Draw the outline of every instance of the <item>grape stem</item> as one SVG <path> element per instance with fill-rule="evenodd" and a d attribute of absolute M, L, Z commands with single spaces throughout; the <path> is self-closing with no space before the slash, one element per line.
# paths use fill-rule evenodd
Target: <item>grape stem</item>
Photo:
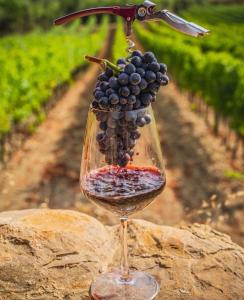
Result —
<path fill-rule="evenodd" d="M 115 73 L 119 73 L 121 72 L 121 68 L 120 68 L 108 60 L 106 59 L 102 59 L 95 57 L 87 55 L 86 54 L 85 59 L 91 62 L 99 64 L 104 70 L 108 67 L 110 67 Z"/>

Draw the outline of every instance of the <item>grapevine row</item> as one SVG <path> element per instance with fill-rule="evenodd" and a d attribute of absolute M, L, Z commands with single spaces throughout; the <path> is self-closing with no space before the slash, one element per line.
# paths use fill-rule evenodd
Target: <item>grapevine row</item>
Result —
<path fill-rule="evenodd" d="M 159 39 L 158 34 L 144 28 L 140 25 L 136 25 L 135 28 L 138 38 L 146 49 L 154 49 L 154 51 L 159 58 L 167 63 L 172 73 L 177 79 L 178 84 L 184 89 L 201 96 L 211 106 L 219 113 L 230 120 L 230 126 L 237 131 L 237 134 L 244 135 L 244 122 L 243 118 L 244 112 L 244 62 L 225 52 L 221 53 L 210 51 L 206 53 L 202 52 L 201 48 L 194 44 L 190 45 L 184 42 L 181 38 L 177 39 L 173 36 L 163 36 Z"/>
<path fill-rule="evenodd" d="M 71 71 L 77 67 L 85 65 L 84 55 L 88 53 L 92 54 L 96 54 L 100 48 L 106 36 L 108 27 L 108 19 L 104 18 L 103 22 L 99 30 L 94 31 L 95 23 L 95 19 L 91 18 L 88 23 L 81 30 L 77 27 L 79 23 L 74 24 L 66 28 L 55 28 L 49 32 L 38 31 L 22 36 L 11 36 L 1 39 L 0 44 L 0 59 L 1 73 L 0 88 L 1 92 L 0 111 L 0 138 L 11 130 L 15 124 L 26 124 L 29 119 L 33 120 L 30 125 L 30 129 L 43 119 L 44 115 L 43 105 L 49 98 L 52 94 L 55 87 L 64 82 L 71 80 Z"/>

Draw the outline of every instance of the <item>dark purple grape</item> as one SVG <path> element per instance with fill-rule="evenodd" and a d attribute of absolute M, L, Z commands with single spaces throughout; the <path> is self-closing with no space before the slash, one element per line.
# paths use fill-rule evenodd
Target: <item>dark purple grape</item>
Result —
<path fill-rule="evenodd" d="M 107 109 L 109 105 L 109 101 L 107 97 L 102 97 L 101 99 L 100 97 L 98 104 L 99 102 L 99 107 L 102 109 Z"/>
<path fill-rule="evenodd" d="M 144 117 L 144 118 L 146 122 L 146 124 L 150 124 L 152 120 L 151 116 L 148 114 L 147 113 Z"/>
<path fill-rule="evenodd" d="M 133 111 L 128 111 L 130 112 L 126 112 L 125 117 L 126 121 L 129 122 L 135 122 L 137 118 L 137 116 L 135 112 Z"/>
<path fill-rule="evenodd" d="M 105 74 L 108 76 L 106 77 L 110 77 L 109 78 L 113 76 L 113 70 L 111 68 L 107 67 L 105 71 Z"/>
<path fill-rule="evenodd" d="M 122 58 L 121 58 L 117 60 L 117 65 L 121 65 L 126 64 L 126 60 Z"/>
<path fill-rule="evenodd" d="M 131 64 L 132 64 L 136 67 L 140 67 L 142 63 L 142 59 L 138 56 L 134 56 L 131 60 Z"/>
<path fill-rule="evenodd" d="M 109 100 L 112 105 L 115 105 L 119 103 L 119 96 L 116 94 L 114 93 L 109 96 Z"/>
<path fill-rule="evenodd" d="M 135 95 L 131 95 L 126 99 L 128 100 L 128 104 L 130 105 L 134 105 L 136 102 L 136 96 Z"/>
<path fill-rule="evenodd" d="M 137 130 L 133 131 L 131 133 L 131 138 L 137 140 L 135 139 L 139 139 L 141 135 L 139 131 Z"/>
<path fill-rule="evenodd" d="M 163 80 L 163 75 L 164 77 L 163 73 L 159 72 L 156 73 L 156 78 L 157 82 L 161 83 Z"/>
<path fill-rule="evenodd" d="M 127 74 L 123 72 L 124 73 L 121 73 L 118 77 L 118 82 L 123 86 L 128 84 L 129 82 L 129 76 Z"/>
<path fill-rule="evenodd" d="M 138 85 L 141 81 L 141 77 L 138 73 L 134 73 L 130 75 L 130 83 L 133 85 Z"/>
<path fill-rule="evenodd" d="M 121 97 L 119 102 L 120 102 L 121 105 L 126 105 L 127 103 L 127 99 L 122 97 Z"/>
<path fill-rule="evenodd" d="M 109 83 L 106 81 L 102 81 L 100 85 L 101 90 L 104 92 L 109 88 Z"/>
<path fill-rule="evenodd" d="M 150 93 L 145 93 L 141 95 L 141 99 L 142 103 L 146 106 L 150 105 L 151 102 L 153 97 L 152 96 Z"/>
<path fill-rule="evenodd" d="M 98 76 L 98 80 L 102 81 L 106 81 L 106 83 L 109 79 L 107 75 L 105 74 L 107 73 L 103 73 Z"/>
<path fill-rule="evenodd" d="M 141 90 L 145 90 L 146 89 L 148 85 L 147 81 L 143 78 L 142 79 L 140 85 L 139 83 L 139 87 Z"/>
<path fill-rule="evenodd" d="M 105 137 L 104 133 L 98 133 L 96 137 L 97 142 L 101 142 L 104 138 Z"/>
<path fill-rule="evenodd" d="M 130 90 L 132 94 L 137 96 L 138 95 L 139 95 L 141 91 L 139 86 L 137 85 L 132 85 L 131 87 L 130 85 Z"/>
<path fill-rule="evenodd" d="M 124 72 L 129 75 L 133 73 L 135 73 L 136 69 L 136 67 L 131 63 L 127 65 L 126 65 L 124 69 Z"/>
<path fill-rule="evenodd" d="M 97 109 L 99 108 L 99 104 L 97 100 L 93 100 L 92 103 L 92 108 Z"/>
<path fill-rule="evenodd" d="M 101 130 L 106 131 L 107 127 L 107 122 L 105 121 L 106 122 L 101 122 L 99 126 Z"/>
<path fill-rule="evenodd" d="M 106 95 L 105 94 L 105 93 L 100 90 L 102 89 L 98 88 L 97 88 L 94 93 L 94 95 L 97 100 Z"/>
<path fill-rule="evenodd" d="M 150 70 L 154 72 L 159 72 L 160 70 L 160 65 L 155 61 L 154 61 L 148 65 L 148 70 Z"/>
<path fill-rule="evenodd" d="M 136 69 L 136 73 L 137 73 L 142 77 L 146 76 L 145 75 L 145 70 L 142 68 L 138 68 Z"/>
<path fill-rule="evenodd" d="M 161 83 L 162 86 L 164 86 L 168 85 L 169 81 L 169 79 L 167 75 L 163 75 L 163 79 Z"/>
<path fill-rule="evenodd" d="M 146 52 L 143 57 L 146 64 L 147 63 L 152 63 L 155 59 L 155 57 L 153 53 L 151 52 Z"/>
<path fill-rule="evenodd" d="M 145 78 L 146 79 L 148 83 L 153 83 L 156 79 L 156 74 L 152 71 L 146 71 Z"/>
<path fill-rule="evenodd" d="M 140 127 L 142 127 L 146 125 L 146 121 L 144 117 L 141 117 L 137 119 L 137 125 Z"/>
<path fill-rule="evenodd" d="M 148 90 L 149 88 L 150 92 L 157 93 L 159 91 L 160 87 L 160 83 L 156 82 L 155 82 L 153 83 L 152 83 L 148 85 Z"/>
<path fill-rule="evenodd" d="M 130 95 L 130 89 L 126 86 L 124 86 L 120 88 L 119 91 L 120 96 L 127 97 Z"/>
<path fill-rule="evenodd" d="M 115 90 L 111 88 L 108 88 L 105 93 L 108 97 L 109 96 L 114 93 L 115 93 Z"/>
<path fill-rule="evenodd" d="M 119 87 L 118 79 L 114 76 L 110 78 L 109 81 L 109 86 L 114 89 L 118 89 Z"/>
<path fill-rule="evenodd" d="M 135 110 L 139 109 L 141 106 L 141 101 L 139 100 L 137 100 L 133 107 Z"/>
<path fill-rule="evenodd" d="M 137 50 L 136 50 L 132 52 L 132 56 L 137 56 L 142 57 L 143 55 L 141 51 Z"/>
<path fill-rule="evenodd" d="M 163 63 L 160 63 L 160 72 L 164 74 L 167 72 L 167 65 Z"/>

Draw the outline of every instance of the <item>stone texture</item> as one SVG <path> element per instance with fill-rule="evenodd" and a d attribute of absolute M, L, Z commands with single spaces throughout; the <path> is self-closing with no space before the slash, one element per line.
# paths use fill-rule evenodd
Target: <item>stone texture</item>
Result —
<path fill-rule="evenodd" d="M 6 212 L 0 214 L 0 300 L 20 300 L 24 299 L 39 300 L 48 299 L 52 300 L 59 299 L 72 300 L 89 299 L 88 294 L 90 283 L 98 274 L 117 265 L 119 256 L 118 227 L 105 227 L 92 217 L 74 211 L 42 209 L 38 210 L 30 210 Z M 178 228 L 157 225 L 141 220 L 130 220 L 129 225 L 130 264 L 132 268 L 148 271 L 156 277 L 161 284 L 161 291 L 158 299 L 216 300 L 220 299 L 241 300 L 244 294 L 244 250 L 232 242 L 229 237 L 203 225 L 195 225 Z"/>

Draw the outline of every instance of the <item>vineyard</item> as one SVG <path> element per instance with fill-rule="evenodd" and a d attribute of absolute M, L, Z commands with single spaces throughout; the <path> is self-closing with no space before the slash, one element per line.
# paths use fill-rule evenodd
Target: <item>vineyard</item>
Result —
<path fill-rule="evenodd" d="M 32 131 L 44 118 L 43 106 L 48 100 L 52 94 L 55 87 L 65 82 L 70 82 L 72 79 L 71 74 L 74 69 L 85 65 L 86 63 L 82 58 L 86 53 L 97 54 L 101 43 L 105 38 L 108 27 L 108 19 L 104 18 L 103 22 L 99 28 L 95 31 L 95 19 L 91 18 L 88 24 L 79 29 L 79 23 L 75 23 L 67 29 L 56 28 L 47 33 L 41 31 L 28 34 L 24 38 L 21 36 L 12 36 L 4 38 L 0 41 L 0 55 L 1 77 L 0 88 L 2 92 L 1 96 L 0 115 L 0 138 L 11 130 L 15 126 L 28 124 L 27 130 Z"/>
<path fill-rule="evenodd" d="M 123 21 L 112 17 L 87 18 L 81 22 L 76 22 L 64 27 L 54 27 L 50 25 L 51 13 L 58 16 L 76 9 L 98 5 L 96 1 L 63 1 L 63 7 L 54 1 L 47 4 L 50 10 L 44 18 L 43 1 L 38 7 L 40 22 L 37 17 L 29 20 L 20 30 L 21 34 L 17 33 L 17 24 L 7 28 L 0 40 L 0 88 L 1 92 L 0 111 L 0 157 L 6 146 L 11 147 L 10 136 L 14 141 L 16 132 L 23 132 L 25 141 L 0 168 L 0 200 L 0 210 L 7 210 L 40 207 L 44 202 L 52 208 L 69 208 L 88 213 L 109 224 L 116 223 L 116 217 L 88 203 L 83 197 L 80 203 L 79 176 L 80 160 L 88 107 L 93 98 L 93 91 L 99 69 L 99 65 L 89 65 L 84 58 L 86 54 L 108 58 L 113 62 L 128 55 Z M 154 107 L 167 171 L 168 183 L 165 193 L 147 210 L 138 215 L 150 221 L 172 225 L 183 222 L 206 222 L 210 224 L 213 216 L 213 226 L 231 235 L 238 242 L 242 245 L 243 220 L 242 216 L 243 202 L 243 164 L 239 150 L 239 156 L 234 159 L 223 145 L 223 141 L 213 133 L 205 123 L 211 113 L 214 120 L 214 132 L 218 132 L 222 121 L 238 140 L 244 142 L 244 7 L 240 5 L 193 5 L 180 1 L 155 1 L 165 7 L 180 11 L 180 15 L 211 30 L 211 35 L 201 39 L 196 39 L 185 36 L 171 29 L 164 23 L 143 23 L 135 22 L 133 36 L 137 47 L 144 51 L 153 51 L 158 60 L 167 64 L 172 83 L 160 93 Z M 199 102 L 205 118 L 197 114 Z M 104 1 L 104 5 L 114 4 L 114 1 Z M 55 96 L 54 106 L 47 108 Z M 26 1 L 15 1 L 17 6 Z M 61 89 L 64 84 L 67 88 L 65 92 Z M 36 22 L 41 25 L 36 29 Z M 125 3 L 118 0 L 117 4 Z"/>
<path fill-rule="evenodd" d="M 221 6 L 219 10 L 212 11 L 211 8 L 205 8 L 203 16 L 205 17 L 203 25 L 212 30 L 211 36 L 200 41 L 191 39 L 171 30 L 165 26 L 158 26 L 158 24 L 152 23 L 145 28 L 141 26 L 136 26 L 136 32 L 139 39 L 146 49 L 154 49 L 158 56 L 166 61 L 174 77 L 181 88 L 190 92 L 194 95 L 201 96 L 209 106 L 213 107 L 216 112 L 215 127 L 217 130 L 220 116 L 227 118 L 231 127 L 242 137 L 244 134 L 244 83 L 243 78 L 244 62 L 243 58 L 244 48 L 244 26 L 238 24 L 240 18 L 233 18 L 231 25 L 216 24 L 212 25 L 206 22 L 214 14 L 216 21 L 221 13 L 222 14 L 222 23 L 227 15 L 227 23 L 232 15 L 229 15 L 229 7 L 225 11 Z M 193 9 L 184 14 L 185 16 L 194 20 L 195 10 Z M 238 11 L 238 15 L 244 16 L 244 10 Z M 233 38 L 233 31 L 237 34 Z M 158 39 L 160 35 L 163 39 Z M 210 11 L 210 16 L 207 15 Z"/>

